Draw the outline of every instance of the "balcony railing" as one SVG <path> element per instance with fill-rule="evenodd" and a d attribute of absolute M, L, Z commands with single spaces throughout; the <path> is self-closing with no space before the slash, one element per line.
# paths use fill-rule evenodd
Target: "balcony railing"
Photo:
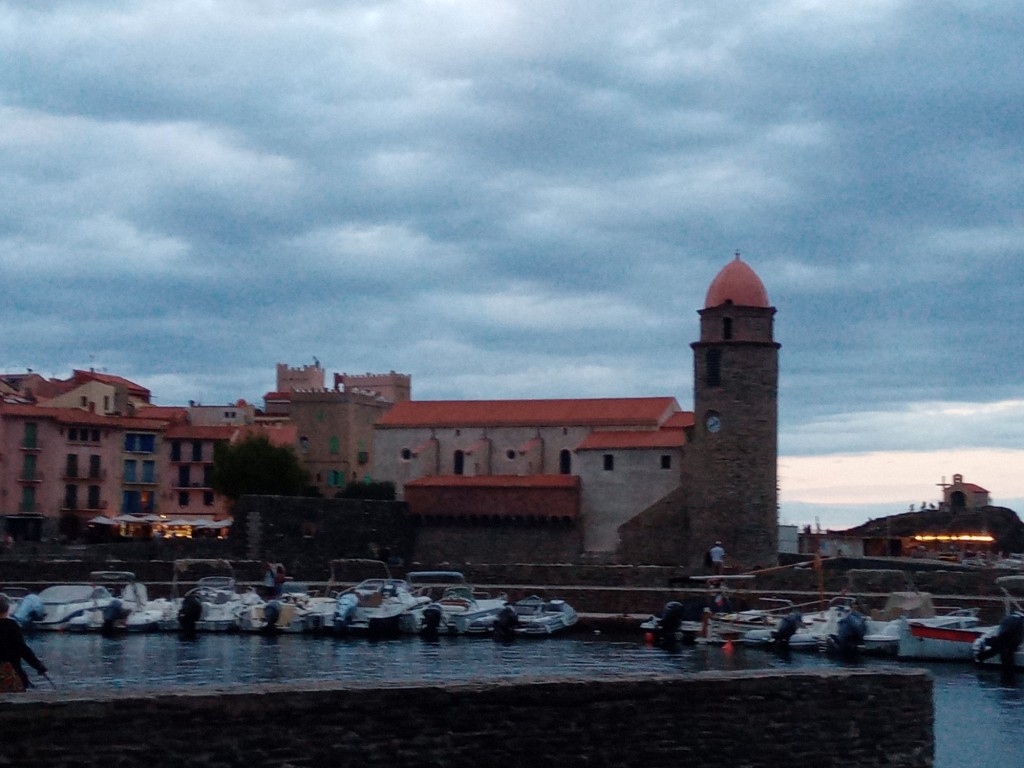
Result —
<path fill-rule="evenodd" d="M 79 472 L 71 473 L 65 471 L 61 478 L 66 482 L 96 482 L 106 480 L 107 474 L 107 470 L 101 470 L 97 473 L 93 474 L 83 474 Z"/>
<path fill-rule="evenodd" d="M 25 472 L 23 471 L 17 478 L 18 482 L 25 483 L 41 483 L 44 479 L 44 474 L 36 469 L 35 471 Z"/>
<path fill-rule="evenodd" d="M 25 451 L 42 451 L 42 446 L 39 440 L 22 440 L 20 444 L 20 448 Z"/>
<path fill-rule="evenodd" d="M 109 505 L 107 501 L 101 501 L 95 506 L 90 506 L 87 502 L 84 506 L 76 502 L 74 505 L 69 505 L 68 500 L 64 500 L 60 510 L 63 512 L 73 512 L 83 514 L 89 514 L 94 515 L 107 509 Z"/>

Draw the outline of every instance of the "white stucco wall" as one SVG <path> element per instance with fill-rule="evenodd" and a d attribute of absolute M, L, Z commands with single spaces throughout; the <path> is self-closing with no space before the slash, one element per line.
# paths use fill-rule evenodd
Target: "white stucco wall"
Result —
<path fill-rule="evenodd" d="M 678 487 L 680 482 L 680 463 L 682 453 L 681 449 L 656 448 L 650 449 L 587 450 L 577 453 L 578 473 L 581 478 L 584 527 L 584 549 L 589 552 L 610 552 L 617 548 L 619 526 Z M 604 458 L 607 453 L 613 457 L 613 470 L 604 470 Z M 671 456 L 670 467 L 663 470 L 660 458 L 665 455 Z"/>

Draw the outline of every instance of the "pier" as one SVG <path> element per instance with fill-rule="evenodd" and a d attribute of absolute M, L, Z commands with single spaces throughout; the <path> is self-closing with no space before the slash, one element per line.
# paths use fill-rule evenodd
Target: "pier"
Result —
<path fill-rule="evenodd" d="M 475 683 L 365 686 L 332 683 L 292 686 L 265 685 L 227 691 L 181 690 L 171 694 L 110 693 L 59 697 L 31 694 L 0 699 L 0 722 L 4 735 L 2 764 L 54 768 L 109 768 L 144 764 L 151 768 L 271 768 L 329 765 L 399 768 L 430 766 L 477 768 L 482 765 L 522 765 L 542 761 L 550 765 L 655 768 L 744 766 L 766 768 L 789 765 L 927 768 L 933 763 L 932 679 L 923 671 L 818 670 L 811 672 L 711 672 L 680 676 L 623 674 L 612 679 L 539 678 Z"/>

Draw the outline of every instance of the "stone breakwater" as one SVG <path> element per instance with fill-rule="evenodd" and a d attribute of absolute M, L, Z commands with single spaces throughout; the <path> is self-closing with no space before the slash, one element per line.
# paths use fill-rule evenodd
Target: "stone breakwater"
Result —
<path fill-rule="evenodd" d="M 477 768 L 483 765 L 615 766 L 619 768 L 710 767 L 774 768 L 780 766 L 926 768 L 933 763 L 933 701 L 931 676 L 920 670 L 896 671 L 831 670 L 810 672 L 712 672 L 673 677 L 628 675 L 607 679 L 550 678 L 449 685 L 396 685 L 377 687 L 330 684 L 178 691 L 174 693 L 74 695 L 40 692 L 0 698 L 0 765 L 55 768 L 126 767 L 268 768 L 332 765 L 396 768 L 434 766 Z"/>

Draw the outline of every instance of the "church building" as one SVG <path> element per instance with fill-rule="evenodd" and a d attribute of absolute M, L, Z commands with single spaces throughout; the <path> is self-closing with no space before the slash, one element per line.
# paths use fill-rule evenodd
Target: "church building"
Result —
<path fill-rule="evenodd" d="M 374 431 L 375 479 L 392 481 L 419 526 L 417 550 L 426 559 L 459 559 L 459 548 L 485 555 L 492 562 L 523 560 L 557 562 L 590 561 L 700 566 L 705 551 L 716 541 L 723 542 L 729 562 L 744 567 L 773 564 L 777 559 L 777 420 L 778 348 L 773 336 L 774 310 L 761 280 L 738 255 L 711 282 L 700 317 L 700 339 L 691 344 L 694 368 L 694 410 L 683 410 L 675 397 L 582 399 L 397 402 L 376 424 Z"/>

